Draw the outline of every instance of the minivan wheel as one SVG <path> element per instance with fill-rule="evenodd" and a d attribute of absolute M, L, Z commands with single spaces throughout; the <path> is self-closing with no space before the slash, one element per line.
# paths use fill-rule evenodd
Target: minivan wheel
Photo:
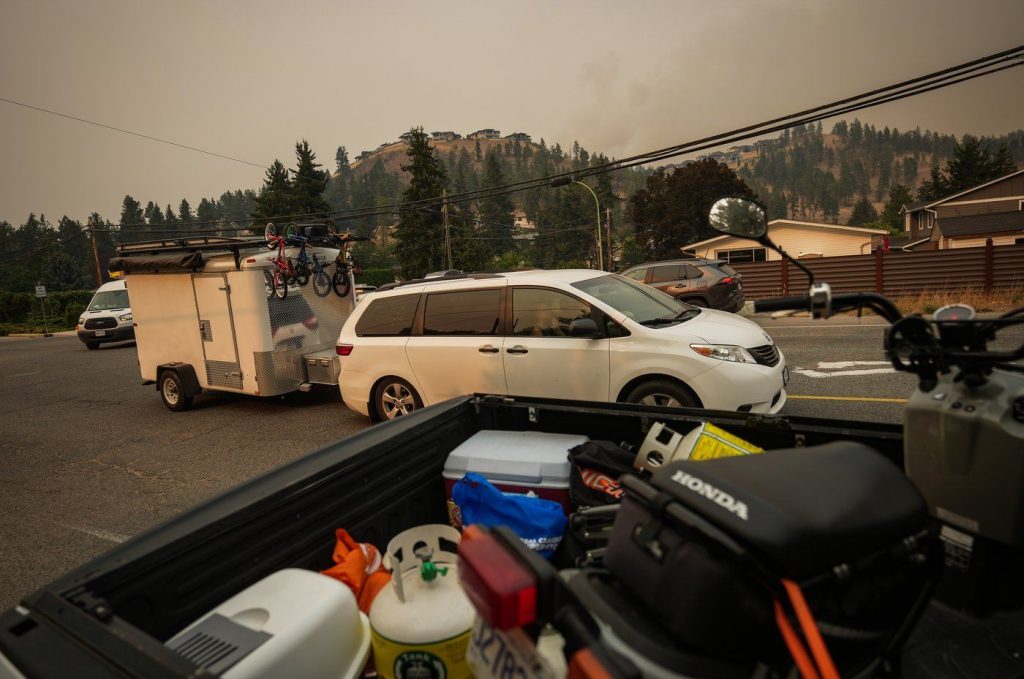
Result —
<path fill-rule="evenodd" d="M 664 407 L 686 407 L 693 408 L 700 407 L 699 402 L 691 392 L 677 384 L 667 380 L 652 380 L 641 384 L 632 390 L 625 399 L 627 403 Z"/>
<path fill-rule="evenodd" d="M 411 413 L 415 410 L 422 408 L 422 403 L 414 388 L 405 380 L 395 377 L 389 377 L 381 381 L 375 390 L 374 399 L 377 413 L 382 420 L 392 420 Z"/>
<path fill-rule="evenodd" d="M 165 406 L 169 409 L 176 412 L 187 410 L 192 405 L 192 397 L 186 395 L 183 385 L 180 378 L 177 373 L 171 370 L 167 370 L 160 376 L 160 392 L 161 398 Z"/>

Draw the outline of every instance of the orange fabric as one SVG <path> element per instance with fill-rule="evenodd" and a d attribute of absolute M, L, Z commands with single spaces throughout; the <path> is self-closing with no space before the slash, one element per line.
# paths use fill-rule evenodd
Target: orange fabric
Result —
<path fill-rule="evenodd" d="M 379 591 L 390 582 L 391 577 L 384 567 L 380 552 L 372 544 L 356 542 L 344 529 L 336 529 L 336 543 L 333 556 L 336 565 L 320 573 L 341 581 L 355 594 L 360 610 L 368 614 L 373 600 Z"/>
<path fill-rule="evenodd" d="M 780 603 L 776 600 L 774 604 L 776 623 L 803 679 L 820 679 L 807 652 L 795 631 L 790 624 Z"/>
<path fill-rule="evenodd" d="M 839 679 L 839 675 L 805 599 L 798 585 L 790 580 L 782 579 L 782 583 L 790 599 L 803 632 L 823 679 Z"/>

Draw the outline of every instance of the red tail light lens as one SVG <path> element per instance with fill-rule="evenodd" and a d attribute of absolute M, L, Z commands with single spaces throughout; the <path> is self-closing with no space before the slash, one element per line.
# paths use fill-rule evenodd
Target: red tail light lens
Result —
<path fill-rule="evenodd" d="M 303 325 L 307 328 L 311 330 L 316 330 L 319 326 L 318 319 L 314 316 L 308 318 L 303 321 Z"/>
<path fill-rule="evenodd" d="M 336 354 L 340 356 L 349 356 L 352 352 L 354 346 L 350 344 L 337 344 L 336 347 Z"/>
<path fill-rule="evenodd" d="M 728 276 L 718 280 L 718 284 L 722 285 L 735 283 L 737 278 Z"/>
<path fill-rule="evenodd" d="M 537 588 L 532 574 L 491 535 L 472 530 L 470 526 L 459 545 L 459 577 L 464 590 L 482 619 L 496 629 L 505 630 L 517 628 L 535 621 L 537 610 Z"/>

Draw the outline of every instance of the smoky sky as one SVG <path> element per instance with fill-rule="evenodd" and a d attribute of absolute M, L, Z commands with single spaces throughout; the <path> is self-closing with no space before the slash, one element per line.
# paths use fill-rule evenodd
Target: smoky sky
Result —
<path fill-rule="evenodd" d="M 5 0 L 0 5 L 0 96 L 266 165 L 278 158 L 293 166 L 295 141 L 306 138 L 326 166 L 332 167 L 336 147 L 345 145 L 353 157 L 416 126 L 465 133 L 487 127 L 526 133 L 566 147 L 576 141 L 589 150 L 622 157 L 735 128 L 923 74 L 1024 43 L 1024 1 L 900 0 L 657 1 L 359 2 L 202 1 L 149 2 Z M 230 189 L 260 187 L 263 170 L 0 103 L 0 218 L 20 224 L 30 212 L 83 219 L 93 210 L 116 222 L 124 194 L 176 208 L 182 197 L 194 204 Z M 861 120 L 906 129 L 918 126 L 948 133 L 999 134 L 1024 126 L 1024 72 L 1023 68 L 856 114 Z"/>

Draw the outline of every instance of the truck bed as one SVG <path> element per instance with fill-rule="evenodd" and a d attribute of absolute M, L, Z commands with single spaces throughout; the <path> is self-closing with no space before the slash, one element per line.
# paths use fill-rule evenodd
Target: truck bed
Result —
<path fill-rule="evenodd" d="M 477 396 L 455 399 L 366 430 L 260 476 L 129 541 L 23 599 L 21 605 L 0 615 L 0 652 L 27 676 L 98 676 L 180 677 L 193 675 L 198 669 L 162 645 L 171 636 L 234 594 L 275 571 L 289 567 L 319 570 L 330 566 L 335 528 L 345 528 L 357 539 L 383 547 L 396 533 L 419 524 L 447 522 L 442 470 L 448 453 L 480 429 L 525 430 L 586 434 L 592 438 L 639 443 L 654 419 L 682 433 L 707 420 L 767 449 L 819 444 L 840 438 L 868 443 L 898 464 L 902 454 L 901 428 L 894 426 L 679 409 L 653 413 L 641 406 L 513 399 Z"/>

